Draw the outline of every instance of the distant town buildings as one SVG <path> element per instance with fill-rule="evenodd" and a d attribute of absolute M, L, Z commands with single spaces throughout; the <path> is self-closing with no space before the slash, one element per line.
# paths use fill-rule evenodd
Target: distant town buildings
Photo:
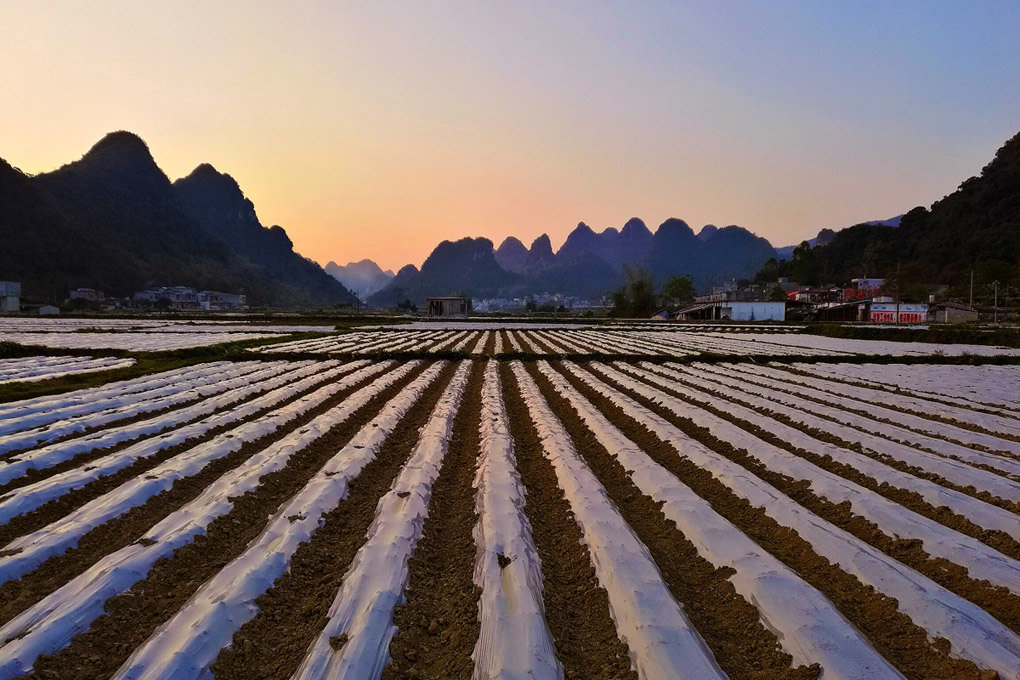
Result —
<path fill-rule="evenodd" d="M 101 303 L 105 301 L 106 297 L 102 291 L 91 288 L 77 288 L 70 291 L 69 296 L 69 300 L 82 300 L 93 303 Z"/>
<path fill-rule="evenodd" d="M 146 306 L 159 309 L 203 311 L 247 310 L 246 295 L 238 294 L 215 291 L 197 291 L 193 288 L 182 286 L 159 286 L 134 293 L 133 300 L 137 306 Z"/>

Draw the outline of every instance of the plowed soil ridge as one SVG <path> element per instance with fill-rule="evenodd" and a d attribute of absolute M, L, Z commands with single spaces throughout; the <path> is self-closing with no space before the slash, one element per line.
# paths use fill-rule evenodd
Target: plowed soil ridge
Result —
<path fill-rule="evenodd" d="M 375 458 L 351 484 L 348 496 L 332 511 L 326 514 L 320 527 L 308 542 L 301 545 L 292 558 L 289 571 L 274 582 L 273 586 L 256 600 L 259 613 L 234 634 L 231 646 L 221 651 L 211 668 L 217 680 L 265 680 L 290 677 L 297 668 L 308 649 L 326 625 L 328 612 L 344 577 L 359 548 L 364 544 L 367 531 L 374 517 L 377 503 L 390 487 L 418 440 L 418 435 L 453 375 L 456 366 L 450 364 L 425 391 L 420 400 L 391 433 Z M 382 401 L 367 409 L 373 417 Z"/>
<path fill-rule="evenodd" d="M 897 560 L 918 571 L 949 590 L 979 606 L 1016 632 L 1020 632 L 1020 598 L 1004 587 L 994 585 L 985 580 L 971 579 L 966 568 L 945 559 L 933 557 L 924 550 L 920 540 L 895 538 L 884 532 L 875 524 L 853 513 L 848 502 L 836 504 L 813 493 L 807 483 L 792 480 L 784 475 L 773 472 L 746 453 L 718 440 L 716 446 L 699 438 L 701 428 L 681 419 L 666 409 L 659 409 L 659 414 L 682 429 L 691 427 L 689 434 L 746 468 L 783 492 L 795 501 L 832 524 L 845 530 Z M 680 394 L 643 380 L 647 384 L 678 398 L 683 398 Z M 683 399 L 697 406 L 702 404 L 690 399 Z"/>
<path fill-rule="evenodd" d="M 410 570 L 405 603 L 397 606 L 394 619 L 398 632 L 390 644 L 390 663 L 383 672 L 382 680 L 399 680 L 406 677 L 471 680 L 473 668 L 471 656 L 480 628 L 477 618 L 480 591 L 473 582 L 473 556 L 476 550 L 472 531 L 479 518 L 475 512 L 473 482 L 480 445 L 481 390 L 485 364 L 478 360 L 474 365 L 455 422 L 450 446 L 435 484 L 422 536 L 409 563 Z"/>
<path fill-rule="evenodd" d="M 820 556 L 795 531 L 780 525 L 763 511 L 737 496 L 708 472 L 677 454 L 676 450 L 633 419 L 615 404 L 580 383 L 574 383 L 576 387 L 622 431 L 656 461 L 711 504 L 714 509 L 821 592 L 869 639 L 876 649 L 910 680 L 929 680 L 933 678 L 959 678 L 963 680 L 982 680 L 981 671 L 971 662 L 953 658 L 949 654 L 949 645 L 943 641 L 929 642 L 925 631 L 896 609 L 896 601 L 862 584 L 859 580 Z M 701 428 L 677 418 L 668 418 L 668 413 L 640 396 L 606 379 L 612 386 L 678 427 L 687 434 L 720 453 L 733 453 L 730 447 Z"/>
<path fill-rule="evenodd" d="M 717 661 L 731 679 L 765 680 L 785 678 L 803 680 L 814 680 L 819 675 L 819 668 L 793 668 L 790 655 L 782 651 L 776 636 L 762 625 L 757 610 L 735 591 L 728 578 L 733 572 L 726 568 L 718 569 L 698 554 L 697 549 L 662 512 L 659 506 L 633 483 L 622 466 L 599 442 L 570 403 L 555 391 L 548 380 L 530 363 L 528 369 L 573 440 L 576 449 L 604 486 L 624 518 L 650 551 L 668 587 L 711 649 Z"/>
<path fill-rule="evenodd" d="M 568 502 L 559 488 L 555 471 L 543 454 L 541 444 L 508 363 L 500 366 L 503 391 L 521 477 L 526 489 L 525 513 L 532 527 L 534 543 L 540 558 L 545 579 L 543 593 L 547 619 L 566 677 L 570 680 L 592 679 L 597 680 L 623 679 L 636 680 L 637 676 L 631 669 L 627 647 L 618 637 L 609 611 L 606 591 L 598 583 L 588 550 L 583 544 L 581 532 L 573 518 Z"/>
<path fill-rule="evenodd" d="M 39 530 L 51 522 L 70 513 L 127 481 L 142 474 L 175 456 L 185 451 L 239 426 L 242 422 L 232 422 L 209 430 L 201 435 L 162 450 L 153 455 L 142 458 L 110 475 L 103 476 L 81 487 L 68 492 L 30 512 L 16 517 L 0 527 L 0 545 L 5 545 L 20 536 Z M 109 454 L 137 442 L 141 437 L 120 445 L 82 454 L 69 461 L 41 470 L 33 470 L 17 481 L 32 477 L 24 483 L 34 482 L 77 467 L 83 463 Z M 256 420 L 268 413 L 281 408 L 325 385 L 328 380 L 316 384 L 252 415 L 246 421 Z M 335 397 L 330 399 L 328 403 L 335 403 Z M 345 390 L 344 395 L 351 393 Z"/>
<path fill-rule="evenodd" d="M 106 606 L 108 614 L 96 620 L 90 631 L 74 637 L 70 646 L 53 655 L 40 657 L 35 669 L 53 670 L 55 677 L 101 677 L 107 672 L 112 672 L 158 623 L 169 618 L 177 608 L 212 573 L 223 566 L 263 527 L 268 516 L 285 498 L 293 494 L 330 454 L 339 441 L 349 439 L 358 423 L 368 422 L 384 398 L 391 397 L 424 368 L 419 369 L 379 395 L 348 421 L 294 456 L 287 468 L 263 478 L 257 489 L 234 500 L 231 512 L 210 524 L 205 534 L 198 535 L 194 542 L 176 551 L 173 557 L 158 561 L 147 577 L 137 583 L 128 592 L 110 599 Z M 199 495 L 212 481 L 330 407 L 378 376 L 373 376 L 343 392 L 306 416 L 297 419 L 283 432 L 275 433 L 205 467 L 198 475 L 177 481 L 171 489 L 152 498 L 148 502 L 93 530 L 80 541 L 77 548 L 49 560 L 23 578 L 4 585 L 15 597 L 2 600 L 6 610 L 18 612 L 70 580 L 103 556 L 137 540 L 157 522 Z"/>

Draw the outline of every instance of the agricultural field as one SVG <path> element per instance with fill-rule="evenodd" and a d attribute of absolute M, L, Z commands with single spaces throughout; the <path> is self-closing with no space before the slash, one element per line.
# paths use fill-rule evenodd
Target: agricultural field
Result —
<path fill-rule="evenodd" d="M 487 324 L 435 324 L 433 328 L 408 328 L 404 326 L 349 331 L 255 348 L 253 352 L 319 356 L 362 356 L 459 353 L 475 356 L 494 356 L 520 354 L 563 356 L 693 357 L 703 355 L 765 358 L 774 357 L 903 356 L 922 357 L 936 355 L 1020 356 L 1020 349 L 980 345 L 947 345 L 830 338 L 781 330 L 746 329 L 739 332 L 684 328 L 684 330 L 604 327 L 561 328 L 551 325 L 518 323 L 509 328 L 486 328 Z"/>
<path fill-rule="evenodd" d="M 94 358 L 89 356 L 81 357 L 49 356 L 33 356 L 21 358 L 0 359 L 0 385 L 11 382 L 33 382 L 71 375 L 111 370 L 129 367 L 135 363 L 135 359 L 110 357 Z"/>
<path fill-rule="evenodd" d="M 26 345 L 63 349 L 103 349 L 142 352 L 183 349 L 248 340 L 267 339 L 298 332 L 327 332 L 335 329 L 331 326 L 276 325 L 235 321 L 189 321 L 150 319 L 83 319 L 6 317 L 0 319 L 0 340 Z"/>
<path fill-rule="evenodd" d="M 757 328 L 742 331 L 550 326 L 379 328 L 304 337 L 123 379 L 18 400 L 0 397 L 0 678 L 237 679 L 440 679 L 914 679 L 1020 680 L 1020 364 L 1013 349 L 836 339 Z M 75 357 L 34 356 L 1 361 L 30 379 Z"/>

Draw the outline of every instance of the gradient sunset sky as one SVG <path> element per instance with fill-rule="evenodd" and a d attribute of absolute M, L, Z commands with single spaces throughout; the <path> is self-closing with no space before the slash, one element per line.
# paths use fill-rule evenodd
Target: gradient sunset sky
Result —
<path fill-rule="evenodd" d="M 599 230 L 638 215 L 653 229 L 667 217 L 681 217 L 692 226 L 740 224 L 778 245 L 794 244 L 824 228 L 889 217 L 941 198 L 982 167 L 1005 140 L 1020 130 L 1020 7 L 1015 0 L 995 2 L 718 2 L 426 2 L 119 2 L 32 2 L 0 3 L 0 156 L 28 173 L 44 172 L 79 157 L 109 130 L 131 130 L 147 141 L 159 165 L 174 180 L 204 161 L 235 177 L 265 223 L 284 225 L 299 252 L 323 263 L 371 258 L 386 268 L 421 262 L 440 240 L 465 236 L 518 237 L 526 243 L 546 231 L 556 248 L 580 220 Z"/>

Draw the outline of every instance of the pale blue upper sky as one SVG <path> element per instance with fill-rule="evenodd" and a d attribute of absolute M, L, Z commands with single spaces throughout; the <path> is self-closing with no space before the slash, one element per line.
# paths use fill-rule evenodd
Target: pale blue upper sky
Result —
<path fill-rule="evenodd" d="M 782 246 L 811 236 L 820 229 L 891 216 L 936 200 L 979 171 L 1001 144 L 1020 129 L 1020 3 L 1014 2 L 511 2 L 179 2 L 159 4 L 128 1 L 44 3 L 5 1 L 0 28 L 0 156 L 29 172 L 46 171 L 78 156 L 108 130 L 127 129 L 141 134 L 172 179 L 205 160 L 236 177 L 266 224 L 284 224 L 300 252 L 322 261 L 373 258 L 388 268 L 421 261 L 440 239 L 471 235 L 529 240 L 546 231 L 557 245 L 581 219 L 599 230 L 639 215 L 653 228 L 670 215 L 692 224 L 740 224 Z"/>

